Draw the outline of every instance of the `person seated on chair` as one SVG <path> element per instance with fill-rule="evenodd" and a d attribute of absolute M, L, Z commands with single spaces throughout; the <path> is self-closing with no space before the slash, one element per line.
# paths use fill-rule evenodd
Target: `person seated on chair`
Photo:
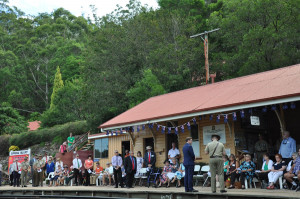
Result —
<path fill-rule="evenodd" d="M 110 163 L 107 163 L 106 166 L 106 168 L 103 173 L 103 185 L 105 186 L 107 185 L 105 181 L 107 178 L 109 181 L 109 186 L 113 185 L 112 184 L 111 181 L 112 183 L 112 179 L 113 173 L 110 171 L 113 171 L 113 168 Z"/>
<path fill-rule="evenodd" d="M 247 180 L 249 179 L 250 181 L 250 185 L 252 182 L 255 170 L 256 167 L 254 162 L 252 161 L 251 160 L 251 156 L 250 154 L 246 154 L 245 157 L 245 161 L 242 162 L 240 168 L 240 180 L 242 185 L 242 189 L 245 189 L 245 179 Z"/>
<path fill-rule="evenodd" d="M 185 168 L 183 164 L 184 163 L 181 163 L 178 169 L 178 170 L 175 174 L 177 181 L 177 186 L 176 186 L 177 188 L 181 187 L 181 179 L 184 178 L 185 174 Z"/>
<path fill-rule="evenodd" d="M 47 177 L 50 175 L 48 174 L 55 171 L 55 165 L 52 159 L 52 157 L 49 157 L 48 162 L 46 164 L 46 170 L 47 176 L 45 177 Z"/>
<path fill-rule="evenodd" d="M 94 179 L 92 184 L 97 184 L 95 183 L 97 179 L 98 180 L 99 180 L 103 182 L 103 167 L 101 167 L 99 162 L 96 162 L 95 177 L 95 181 Z"/>
<path fill-rule="evenodd" d="M 299 162 L 300 158 L 299 161 L 298 158 L 298 153 L 293 153 L 292 155 L 292 159 L 289 163 L 286 169 L 286 171 L 288 172 L 284 173 L 284 177 L 288 183 L 288 185 L 292 185 L 293 186 L 288 186 L 293 190 L 295 190 L 297 188 L 297 184 L 294 181 L 293 177 L 297 176 L 298 175 L 298 171 L 296 167 L 295 168 L 296 164 L 297 159 L 298 160 Z"/>
<path fill-rule="evenodd" d="M 239 163 L 236 159 L 235 155 L 233 154 L 232 153 L 229 157 L 229 163 L 227 171 L 227 175 L 230 176 L 230 184 L 231 184 L 229 188 L 229 189 L 233 189 L 235 188 L 234 184 L 236 179 L 240 178 L 239 177 L 239 171 L 237 171 L 237 168 L 239 168 Z"/>
<path fill-rule="evenodd" d="M 171 183 L 174 183 L 177 179 L 177 183 L 176 187 L 178 187 L 179 184 L 180 186 L 180 181 L 181 177 L 179 177 L 180 179 L 177 178 L 177 175 L 181 174 L 180 172 L 178 173 L 179 168 L 180 166 L 178 162 L 178 158 L 177 160 L 174 156 L 171 160 L 172 160 L 171 166 L 172 168 L 172 172 L 167 174 L 169 175 L 167 176 L 171 181 Z"/>
<path fill-rule="evenodd" d="M 70 172 L 70 170 L 69 170 L 67 165 L 64 165 L 62 172 L 61 183 L 61 184 L 65 184 L 64 183 L 66 180 Z"/>
<path fill-rule="evenodd" d="M 271 170 L 273 165 L 273 161 L 270 158 L 269 154 L 267 153 L 266 152 L 263 156 L 264 161 L 262 165 L 262 167 L 260 171 L 260 172 L 257 173 L 258 178 L 262 181 L 263 184 L 266 184 L 268 181 L 268 174 Z"/>
<path fill-rule="evenodd" d="M 228 174 L 227 176 L 227 171 L 229 168 L 229 159 L 227 155 L 223 155 L 224 169 L 224 181 L 226 181 L 229 176 Z"/>
<path fill-rule="evenodd" d="M 271 170 L 268 175 L 269 183 L 270 183 L 267 189 L 274 189 L 274 185 L 279 178 L 279 177 L 283 175 L 283 171 L 286 169 L 286 165 L 284 161 L 282 160 L 282 156 L 280 154 L 276 154 L 275 157 L 276 161 L 273 165 Z"/>
<path fill-rule="evenodd" d="M 73 166 L 70 166 L 70 169 L 68 173 L 65 177 L 66 183 L 66 185 L 68 185 L 70 181 L 74 178 L 74 173 Z M 65 168 L 64 171 L 69 169 Z"/>
<path fill-rule="evenodd" d="M 58 169 L 54 172 L 54 177 L 50 178 L 50 182 L 49 187 L 51 187 L 53 183 L 54 180 L 55 182 L 55 186 L 58 186 L 58 179 L 62 174 L 62 170 L 60 165 L 58 165 Z"/>
<path fill-rule="evenodd" d="M 168 177 L 168 173 L 172 172 L 172 168 L 170 164 L 169 160 L 165 160 L 164 164 L 166 165 L 164 167 L 162 173 L 159 179 L 159 183 L 158 187 L 161 187 L 163 183 L 164 184 L 165 184 L 167 188 L 170 187 L 169 182 L 170 184 L 170 179 Z"/>

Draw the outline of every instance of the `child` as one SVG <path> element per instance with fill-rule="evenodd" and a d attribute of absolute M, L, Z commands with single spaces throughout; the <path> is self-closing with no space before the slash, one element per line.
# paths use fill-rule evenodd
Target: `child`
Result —
<path fill-rule="evenodd" d="M 61 165 L 58 165 L 58 169 L 54 172 L 54 177 L 50 179 L 50 182 L 49 187 L 51 187 L 53 183 L 54 180 L 55 182 L 55 186 L 58 186 L 58 180 L 61 180 L 59 179 L 62 175 L 62 170 Z"/>

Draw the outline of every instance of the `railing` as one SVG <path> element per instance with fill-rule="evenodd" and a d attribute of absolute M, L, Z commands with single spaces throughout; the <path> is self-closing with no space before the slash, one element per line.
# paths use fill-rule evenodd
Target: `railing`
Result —
<path fill-rule="evenodd" d="M 75 141 L 75 142 L 71 147 L 69 150 L 70 151 L 74 151 L 79 145 L 80 147 L 80 143 L 81 144 L 88 141 L 88 136 L 90 132 L 88 131 Z"/>

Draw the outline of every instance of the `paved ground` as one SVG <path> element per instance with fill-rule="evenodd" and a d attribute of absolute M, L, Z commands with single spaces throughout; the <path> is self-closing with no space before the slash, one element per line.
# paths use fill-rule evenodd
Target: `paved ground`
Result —
<path fill-rule="evenodd" d="M 183 187 L 179 188 L 173 187 L 167 188 L 163 187 L 159 188 L 155 188 L 149 187 L 151 188 L 137 186 L 137 187 L 131 189 L 123 188 L 119 188 L 117 189 L 112 186 L 88 186 L 90 187 L 82 186 L 68 186 L 50 187 L 46 186 L 40 187 L 32 187 L 30 184 L 28 187 L 24 188 L 19 187 L 3 186 L 0 187 L 0 192 L 1 190 L 5 191 L 9 190 L 13 191 L 14 190 L 18 191 L 23 190 L 39 190 L 66 191 L 80 191 L 78 190 L 87 191 L 120 192 L 147 192 L 165 193 L 164 194 L 168 193 L 172 193 L 185 192 Z M 289 190 L 267 190 L 258 188 L 256 189 L 249 189 L 245 190 L 237 189 L 232 189 L 228 190 L 227 194 L 234 195 L 240 195 L 249 196 L 253 195 L 270 196 L 276 196 L 280 198 L 300 197 L 300 192 L 297 192 Z M 201 187 L 193 187 L 197 190 L 202 194 L 211 194 L 211 191 L 209 187 Z M 216 191 L 219 192 L 219 190 Z"/>

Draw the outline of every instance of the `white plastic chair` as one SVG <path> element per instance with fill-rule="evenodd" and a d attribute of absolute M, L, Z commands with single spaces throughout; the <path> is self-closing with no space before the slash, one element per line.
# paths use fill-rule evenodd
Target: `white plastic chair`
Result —
<path fill-rule="evenodd" d="M 279 180 L 279 183 L 280 189 L 283 189 L 283 176 L 280 176 L 278 180 Z"/>
<path fill-rule="evenodd" d="M 103 180 L 103 175 L 99 175 L 96 179 L 96 186 L 102 185 L 103 183 L 102 178 Z M 100 181 L 100 183 L 97 182 Z"/>
<path fill-rule="evenodd" d="M 48 176 L 45 180 L 46 185 L 49 180 L 50 182 L 50 179 L 54 177 L 54 172 L 50 172 Z"/>
<path fill-rule="evenodd" d="M 254 183 L 258 182 L 257 178 L 255 177 L 253 177 L 252 182 L 255 188 L 256 188 L 256 184 Z M 245 177 L 245 189 L 248 189 L 248 181 Z M 250 188 L 252 188 L 252 184 L 251 186 L 250 179 L 249 182 Z"/>
<path fill-rule="evenodd" d="M 136 182 L 139 178 L 139 186 L 142 186 L 144 178 L 145 179 L 147 179 L 147 168 L 141 168 L 137 176 L 135 176 L 135 183 L 133 184 L 136 184 Z"/>

